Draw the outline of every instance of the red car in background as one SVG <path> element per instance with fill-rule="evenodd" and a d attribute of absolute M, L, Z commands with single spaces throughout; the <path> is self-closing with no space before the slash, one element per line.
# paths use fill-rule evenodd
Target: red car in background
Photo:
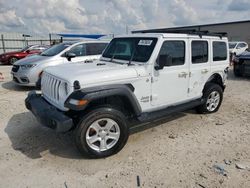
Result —
<path fill-rule="evenodd" d="M 24 58 L 29 55 L 34 54 L 38 54 L 45 50 L 46 49 L 50 47 L 49 45 L 30 45 L 23 48 L 23 49 L 19 51 L 9 52 L 1 54 L 0 55 L 0 64 L 9 65 L 11 65 L 18 60 Z"/>

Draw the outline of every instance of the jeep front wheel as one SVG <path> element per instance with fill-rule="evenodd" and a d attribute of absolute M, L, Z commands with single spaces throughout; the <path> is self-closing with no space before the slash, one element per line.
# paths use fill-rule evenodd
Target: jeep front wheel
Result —
<path fill-rule="evenodd" d="M 121 112 L 115 109 L 107 107 L 102 107 L 92 111 L 82 118 L 76 130 L 76 144 L 80 152 L 86 156 L 92 158 L 100 158 L 107 157 L 114 154 L 118 152 L 123 148 L 127 141 L 129 134 L 129 130 L 127 126 L 125 117 Z"/>
<path fill-rule="evenodd" d="M 197 109 L 198 113 L 212 113 L 218 111 L 219 108 L 221 104 L 223 97 L 223 91 L 221 87 L 218 84 L 210 83 L 209 84 L 208 83 L 204 89 L 203 94 L 203 100 L 204 100 L 203 104 L 198 107 Z"/>

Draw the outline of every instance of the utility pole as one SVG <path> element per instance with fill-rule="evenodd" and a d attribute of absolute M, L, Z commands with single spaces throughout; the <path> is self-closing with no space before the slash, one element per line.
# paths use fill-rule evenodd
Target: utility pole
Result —
<path fill-rule="evenodd" d="M 49 33 L 49 40 L 50 46 L 52 44 L 52 40 L 51 33 Z"/>
<path fill-rule="evenodd" d="M 5 47 L 4 36 L 5 35 L 1 34 L 1 38 L 2 44 L 3 53 L 5 53 L 6 52 Z"/>

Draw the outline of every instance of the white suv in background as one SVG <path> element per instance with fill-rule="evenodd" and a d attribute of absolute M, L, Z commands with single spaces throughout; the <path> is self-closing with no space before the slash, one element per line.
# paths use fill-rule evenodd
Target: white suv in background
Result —
<path fill-rule="evenodd" d="M 229 50 L 230 54 L 234 56 L 242 54 L 242 53 L 248 49 L 248 44 L 245 42 L 236 42 L 232 41 L 230 42 L 229 43 Z"/>
<path fill-rule="evenodd" d="M 228 39 L 223 35 L 197 31 L 192 33 L 158 33 L 132 34 L 114 38 L 104 51 L 101 58 L 91 63 L 78 63 L 73 66 L 69 64 L 46 68 L 42 76 L 42 93 L 30 92 L 25 102 L 26 106 L 36 117 L 44 125 L 59 132 L 65 132 L 74 130 L 77 147 L 83 154 L 93 158 L 107 157 L 120 151 L 127 141 L 129 134 L 129 129 L 135 124 L 150 122 L 164 117 L 174 112 L 181 111 L 195 107 L 199 113 L 213 113 L 218 110 L 222 102 L 229 63 L 228 44 Z"/>
<path fill-rule="evenodd" d="M 39 81 L 41 76 L 44 69 L 50 66 L 54 66 L 71 62 L 75 63 L 80 62 L 86 62 L 94 60 L 99 59 L 103 51 L 109 42 L 110 41 L 84 41 L 80 42 L 67 42 L 55 45 L 38 55 L 33 55 L 25 58 L 14 63 L 11 73 L 13 77 L 13 81 L 19 85 L 26 86 L 36 86 L 37 82 Z"/>

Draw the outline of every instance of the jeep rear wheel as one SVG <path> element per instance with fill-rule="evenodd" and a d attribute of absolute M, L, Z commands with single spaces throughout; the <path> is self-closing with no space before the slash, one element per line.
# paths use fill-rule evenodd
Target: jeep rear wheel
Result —
<path fill-rule="evenodd" d="M 217 112 L 221 104 L 223 97 L 223 91 L 221 87 L 217 84 L 213 83 L 208 83 L 205 87 L 204 89 L 203 96 L 204 103 L 197 108 L 198 113 L 212 113 Z"/>
<path fill-rule="evenodd" d="M 84 155 L 91 158 L 98 158 L 107 157 L 114 154 L 118 152 L 123 148 L 127 141 L 129 134 L 129 130 L 127 126 L 125 118 L 121 112 L 115 109 L 107 107 L 102 107 L 92 111 L 82 118 L 76 130 L 76 144 L 80 152 Z"/>

